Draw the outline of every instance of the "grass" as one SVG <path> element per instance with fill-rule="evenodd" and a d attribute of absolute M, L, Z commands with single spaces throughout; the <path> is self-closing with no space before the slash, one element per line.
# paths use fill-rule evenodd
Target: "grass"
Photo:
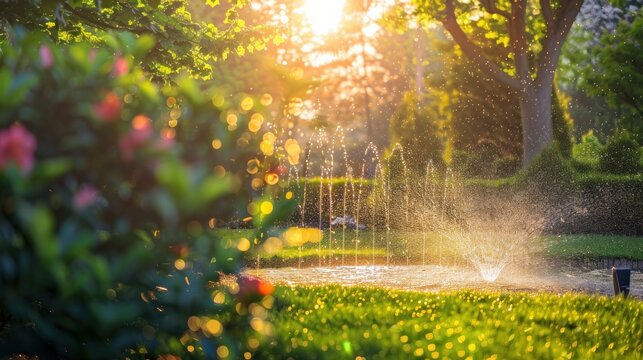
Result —
<path fill-rule="evenodd" d="M 620 258 L 636 260 L 643 260 L 643 237 L 635 237 L 611 235 L 560 235 L 545 237 L 545 252 L 547 256 L 557 258 Z"/>
<path fill-rule="evenodd" d="M 611 235 L 582 234 L 578 235 L 554 235 L 542 237 L 543 250 L 542 255 L 549 258 L 619 258 L 635 260 L 643 260 L 643 237 L 638 237 Z M 354 261 L 355 254 L 364 261 L 370 260 L 372 255 L 373 232 L 368 230 L 360 231 L 358 249 L 355 251 L 354 238 L 354 230 L 347 230 L 345 240 L 345 248 L 341 251 L 341 229 L 334 232 L 333 242 L 335 248 L 332 252 L 336 259 L 341 259 L 342 253 L 348 262 Z M 398 231 L 394 230 L 390 232 L 391 252 L 391 257 L 399 262 L 405 262 L 407 241 L 414 261 L 421 261 L 423 236 L 421 232 L 411 231 Z M 449 244 L 447 239 L 436 234 L 432 233 L 426 235 L 426 253 L 427 261 L 436 261 L 441 258 L 450 258 L 457 255 Z M 270 260 L 272 264 L 279 265 L 279 260 L 286 265 L 292 265 L 294 260 L 298 260 L 300 254 L 297 247 L 287 247 L 274 254 L 261 254 L 262 260 Z M 318 244 L 309 243 L 303 246 L 301 254 L 303 262 L 316 263 L 319 253 Z M 246 229 L 221 229 L 217 231 L 221 236 L 229 238 L 252 237 L 254 231 Z M 385 231 L 375 231 L 375 239 L 376 257 L 386 256 Z M 322 257 L 330 257 L 328 231 L 325 231 L 322 241 Z"/>
<path fill-rule="evenodd" d="M 371 288 L 334 286 L 312 287 L 278 287 L 275 294 L 275 307 L 270 316 L 275 330 L 275 337 L 272 343 L 261 348 L 257 358 L 331 359 L 406 359 L 418 358 L 439 359 L 572 358 L 617 359 L 638 359 L 643 351 L 643 301 L 576 294 L 565 295 L 485 292 L 467 291 L 435 294 Z"/>
<path fill-rule="evenodd" d="M 325 249 L 320 250 L 315 247 L 302 248 L 301 253 L 298 248 L 290 248 L 286 248 L 274 254 L 263 254 L 262 259 L 270 260 L 268 259 L 283 260 L 296 259 L 301 255 L 302 258 L 307 258 L 314 257 L 316 260 L 319 255 L 323 257 L 330 257 L 328 256 L 340 257 L 343 255 L 349 260 L 356 255 L 359 257 L 369 257 L 373 255 L 373 249 L 361 249 L 355 250 L 353 247 L 345 250 L 339 249 L 335 250 Z M 374 253 L 376 257 L 386 256 L 386 251 L 382 248 L 376 248 Z"/>

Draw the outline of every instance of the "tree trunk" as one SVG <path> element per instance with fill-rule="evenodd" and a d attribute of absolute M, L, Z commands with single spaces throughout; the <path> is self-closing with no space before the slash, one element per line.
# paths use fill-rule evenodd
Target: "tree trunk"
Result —
<path fill-rule="evenodd" d="M 525 166 L 548 145 L 553 141 L 553 133 L 551 103 L 552 82 L 547 82 L 547 84 L 535 85 L 531 85 L 527 87 L 520 97 L 521 121 L 522 125 L 523 145 L 523 166 Z"/>

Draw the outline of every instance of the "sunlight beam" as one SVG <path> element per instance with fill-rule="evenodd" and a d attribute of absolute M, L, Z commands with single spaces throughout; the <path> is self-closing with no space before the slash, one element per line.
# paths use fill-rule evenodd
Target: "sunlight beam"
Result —
<path fill-rule="evenodd" d="M 342 18 L 345 4 L 345 0 L 305 0 L 305 13 L 307 18 L 310 23 L 312 31 L 317 35 L 325 35 L 337 31 Z"/>

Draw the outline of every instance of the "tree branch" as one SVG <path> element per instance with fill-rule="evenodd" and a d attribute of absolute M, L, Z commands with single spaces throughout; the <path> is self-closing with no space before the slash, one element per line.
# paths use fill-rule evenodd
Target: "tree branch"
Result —
<path fill-rule="evenodd" d="M 508 28 L 509 32 L 511 45 L 514 55 L 514 64 L 516 71 L 517 77 L 525 86 L 530 81 L 528 58 L 527 54 L 528 50 L 528 46 L 526 38 L 526 0 L 511 0 L 511 20 Z"/>
<path fill-rule="evenodd" d="M 552 26 L 553 20 L 552 10 L 551 7 L 550 0 L 540 0 L 541 13 L 543 14 L 543 18 L 544 18 L 548 34 Z"/>
<path fill-rule="evenodd" d="M 64 9 L 73 15 L 80 19 L 97 28 L 102 29 L 108 29 L 122 31 L 129 31 L 136 34 L 140 34 L 143 33 L 144 29 L 137 28 L 124 25 L 120 24 L 116 25 L 118 23 L 112 24 L 108 23 L 110 22 L 104 21 L 98 17 L 92 17 L 86 14 L 81 11 L 76 9 L 64 1 L 63 4 Z"/>
<path fill-rule="evenodd" d="M 485 10 L 491 14 L 496 14 L 500 15 L 504 17 L 509 21 L 511 21 L 511 16 L 509 12 L 499 9 L 497 7 L 495 3 L 495 0 L 480 0 L 481 3 L 485 9 Z"/>
<path fill-rule="evenodd" d="M 537 72 L 537 77 L 536 81 L 541 84 L 553 79 L 554 74 L 563 44 L 579 12 L 584 0 L 568 0 L 553 14 L 551 26 L 548 29 L 547 34 L 543 40 L 542 45 L 543 49 L 538 59 Z"/>
<path fill-rule="evenodd" d="M 630 105 L 641 115 L 643 115 L 643 113 L 642 109 L 638 106 L 637 101 L 636 101 L 634 96 L 630 96 L 630 94 L 625 90 L 621 88 L 621 89 L 617 90 L 617 92 L 620 96 L 621 99 L 626 103 Z"/>
<path fill-rule="evenodd" d="M 453 4 L 453 0 L 445 0 L 446 9 L 444 13 L 444 17 L 441 21 L 446 30 L 450 33 L 454 40 L 460 47 L 465 54 L 480 67 L 480 69 L 493 78 L 501 83 L 506 85 L 515 90 L 521 90 L 525 87 L 521 82 L 505 73 L 497 64 L 489 60 L 484 54 L 481 48 L 472 42 L 467 36 L 457 22 Z"/>

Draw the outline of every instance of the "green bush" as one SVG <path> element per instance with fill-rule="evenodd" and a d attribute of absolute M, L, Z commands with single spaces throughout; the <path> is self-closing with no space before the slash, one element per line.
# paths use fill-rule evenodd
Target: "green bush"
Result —
<path fill-rule="evenodd" d="M 476 154 L 461 150 L 453 150 L 452 165 L 455 170 L 465 178 L 478 177 L 488 178 L 488 174 L 485 174 L 485 170 L 489 168 L 485 166 L 484 161 L 481 156 Z"/>
<path fill-rule="evenodd" d="M 217 348 L 235 358 L 257 349 L 248 345 L 248 338 L 261 339 L 266 335 L 248 326 L 257 313 L 248 311 L 249 304 L 234 294 L 254 292 L 256 282 L 241 281 L 237 286 L 220 285 L 221 274 L 238 274 L 247 244 L 237 245 L 238 239 L 221 239 L 213 231 L 220 208 L 245 208 L 249 201 L 272 201 L 271 211 L 253 212 L 258 233 L 292 206 L 292 201 L 278 201 L 279 187 L 267 186 L 260 200 L 247 185 L 245 160 L 256 157 L 261 134 L 248 132 L 244 124 L 253 112 L 241 113 L 232 101 L 213 108 L 212 92 L 184 79 L 162 95 L 134 64 L 155 44 L 149 37 L 114 36 L 111 49 L 96 49 L 90 44 L 80 43 L 69 46 L 55 46 L 36 33 L 16 34 L 14 42 L 0 47 L 0 170 L 0 353 L 34 355 L 43 358 L 105 358 L 142 357 L 155 358 L 169 353 L 185 358 L 216 358 Z M 238 124 L 231 126 L 225 115 L 238 114 Z M 242 163 L 241 167 L 230 162 L 231 157 Z M 213 151 L 212 140 L 219 141 Z"/>
<path fill-rule="evenodd" d="M 502 157 L 496 152 L 494 148 L 487 146 L 480 146 L 477 150 L 472 152 L 459 150 L 454 151 L 452 164 L 453 168 L 457 173 L 466 178 L 483 178 L 487 179 L 512 176 L 520 170 L 522 161 L 518 158 L 508 157 Z"/>
<path fill-rule="evenodd" d="M 619 130 L 612 135 L 600 155 L 599 166 L 601 170 L 608 173 L 623 174 L 630 174 L 637 173 L 640 169 L 641 147 L 630 133 L 625 130 Z"/>
<path fill-rule="evenodd" d="M 423 106 L 419 95 L 413 92 L 408 92 L 404 94 L 402 101 L 390 119 L 391 134 L 392 138 L 390 152 L 393 152 L 397 143 L 401 145 L 405 153 L 404 155 L 410 171 L 420 174 L 424 172 L 428 162 L 430 160 L 437 166 L 441 166 L 443 145 L 439 137 L 439 128 L 437 120 L 438 116 L 428 107 Z"/>
<path fill-rule="evenodd" d="M 547 195 L 548 198 L 553 198 L 570 195 L 575 188 L 575 175 L 574 170 L 569 161 L 563 157 L 558 147 L 556 142 L 546 148 L 531 162 L 527 168 L 523 170 L 517 175 L 519 179 L 518 183 L 540 194 Z"/>
<path fill-rule="evenodd" d="M 628 235 L 643 235 L 643 208 L 640 203 L 640 199 L 643 198 L 643 174 L 621 175 L 596 173 L 578 174 L 576 179 L 580 189 L 579 199 L 581 199 L 582 211 L 569 214 L 567 221 L 557 227 L 559 232 L 592 233 L 612 233 Z"/>
<path fill-rule="evenodd" d="M 511 176 L 515 174 L 520 170 L 521 166 L 521 160 L 517 158 L 499 158 L 494 161 L 493 164 L 494 173 L 496 177 L 506 177 Z"/>
<path fill-rule="evenodd" d="M 593 130 L 589 130 L 588 132 L 582 135 L 580 143 L 574 144 L 572 152 L 572 157 L 580 166 L 584 166 L 584 168 L 592 168 L 597 166 L 601 152 L 602 152 L 604 147 L 599 138 L 594 134 Z"/>

